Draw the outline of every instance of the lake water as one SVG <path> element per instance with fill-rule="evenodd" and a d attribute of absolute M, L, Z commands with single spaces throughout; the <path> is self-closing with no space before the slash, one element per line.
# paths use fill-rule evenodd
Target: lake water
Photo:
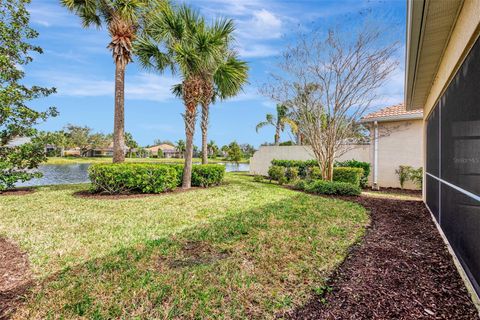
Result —
<path fill-rule="evenodd" d="M 91 164 L 68 164 L 64 165 L 41 165 L 38 170 L 44 174 L 42 178 L 35 179 L 22 183 L 18 183 L 17 186 L 36 186 L 45 185 L 66 184 L 87 183 L 89 182 L 88 175 L 88 169 Z M 249 164 L 239 163 L 241 164 L 229 163 L 224 163 L 227 172 L 249 171 Z"/>

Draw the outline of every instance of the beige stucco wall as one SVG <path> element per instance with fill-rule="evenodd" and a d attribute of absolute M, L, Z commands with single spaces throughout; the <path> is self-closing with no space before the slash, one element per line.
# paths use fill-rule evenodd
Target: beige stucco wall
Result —
<path fill-rule="evenodd" d="M 258 151 L 255 152 L 252 158 L 250 158 L 250 173 L 252 174 L 267 175 L 272 159 L 285 160 L 308 160 L 315 159 L 313 152 L 309 146 L 261 146 Z M 340 161 L 354 159 L 361 161 L 369 161 L 369 145 L 359 145 L 349 150 L 338 159 Z"/>
<path fill-rule="evenodd" d="M 378 185 L 381 187 L 389 187 L 400 188 L 400 183 L 395 171 L 401 165 L 408 165 L 416 168 L 423 167 L 423 161 L 422 157 L 423 143 L 422 135 L 423 129 L 423 120 L 407 120 L 409 121 L 383 122 L 378 123 L 379 136 L 378 141 Z M 416 185 L 411 182 L 407 182 L 404 187 L 408 189 L 420 189 Z M 373 174 L 373 155 L 374 151 L 372 142 L 370 146 L 370 156 L 372 167 Z"/>
<path fill-rule="evenodd" d="M 401 165 L 409 165 L 415 168 L 423 167 L 422 152 L 423 143 L 422 138 L 423 124 L 422 120 L 407 120 L 409 121 L 387 122 L 380 122 L 379 127 L 378 150 L 378 185 L 381 187 L 400 187 L 395 170 Z M 253 156 L 250 160 L 250 174 L 267 175 L 272 159 L 287 160 L 307 160 L 314 159 L 313 152 L 309 146 L 262 146 Z M 353 148 L 341 156 L 338 160 L 340 161 L 353 159 L 371 163 L 372 168 L 369 180 L 371 185 L 372 180 L 374 157 L 373 142 L 369 145 L 360 145 Z M 413 189 L 417 189 L 419 187 L 408 181 L 404 188 Z"/>

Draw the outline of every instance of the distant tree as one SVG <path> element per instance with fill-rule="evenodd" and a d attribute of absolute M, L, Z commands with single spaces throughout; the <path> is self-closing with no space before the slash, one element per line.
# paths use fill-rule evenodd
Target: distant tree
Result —
<path fill-rule="evenodd" d="M 164 158 L 164 154 L 162 149 L 159 148 L 157 152 L 157 157 L 160 158 Z"/>
<path fill-rule="evenodd" d="M 227 160 L 235 162 L 239 163 L 238 162 L 243 158 L 243 154 L 241 149 L 237 142 L 233 142 L 228 145 L 227 156 Z"/>
<path fill-rule="evenodd" d="M 169 140 L 155 139 L 154 142 L 155 147 L 157 145 L 165 144 L 173 146 L 175 146 L 175 144 Z"/>
<path fill-rule="evenodd" d="M 26 181 L 42 175 L 30 170 L 37 168 L 40 163 L 46 160 L 44 145 L 41 140 L 36 137 L 37 133 L 33 126 L 51 116 L 57 116 L 56 108 L 50 108 L 43 112 L 33 110 L 29 106 L 34 99 L 50 95 L 55 92 L 55 88 L 44 88 L 37 86 L 27 86 L 23 84 L 25 75 L 23 66 L 32 61 L 31 52 L 42 54 L 42 49 L 27 42 L 37 37 L 38 33 L 29 26 L 29 14 L 25 7 L 29 0 L 9 0 L 0 2 L 0 191 L 13 188 L 17 181 Z M 9 145 L 15 137 L 32 137 L 31 142 L 19 146 Z"/>
<path fill-rule="evenodd" d="M 210 158 L 215 159 L 217 157 L 219 149 L 215 142 L 213 140 L 209 140 L 211 141 L 207 144 L 208 155 Z"/>
<path fill-rule="evenodd" d="M 275 127 L 275 131 L 274 140 L 275 145 L 279 145 L 280 137 L 280 133 L 284 131 L 286 125 L 288 124 L 291 128 L 292 132 L 297 130 L 297 123 L 291 119 L 291 114 L 290 116 L 288 107 L 282 104 L 277 104 L 276 109 L 276 115 L 270 114 L 266 114 L 266 120 L 261 122 L 257 124 L 256 129 L 257 133 L 262 128 L 269 125 Z"/>
<path fill-rule="evenodd" d="M 79 148 L 81 156 L 85 156 L 90 151 L 96 148 L 108 146 L 111 140 L 108 135 L 106 135 L 99 133 L 92 133 L 92 129 L 86 126 L 83 127 L 71 124 L 68 124 L 65 128 L 66 135 L 71 143 L 71 146 Z"/>
<path fill-rule="evenodd" d="M 247 144 L 241 144 L 240 147 L 244 156 L 244 157 L 248 158 L 252 157 L 254 153 L 256 150 L 253 145 Z"/>
<path fill-rule="evenodd" d="M 62 157 L 64 156 L 64 150 L 71 145 L 71 142 L 67 134 L 62 130 L 58 131 L 47 131 L 39 132 L 38 134 L 38 138 L 44 146 L 50 145 L 55 147 L 59 153 L 56 153 Z"/>
<path fill-rule="evenodd" d="M 185 141 L 181 139 L 179 140 L 178 140 L 175 147 L 176 147 L 177 151 L 181 153 L 183 159 L 186 149 Z"/>

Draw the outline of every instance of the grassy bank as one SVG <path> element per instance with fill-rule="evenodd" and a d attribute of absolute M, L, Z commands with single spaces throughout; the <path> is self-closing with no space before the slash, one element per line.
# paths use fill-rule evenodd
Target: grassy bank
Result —
<path fill-rule="evenodd" d="M 72 195 L 88 186 L 72 186 L 44 187 L 29 195 L 0 197 L 0 234 L 17 241 L 29 255 L 38 283 L 27 296 L 25 305 L 17 312 L 16 318 L 141 318 L 189 319 L 210 318 L 271 318 L 280 313 L 306 301 L 311 294 L 325 289 L 323 280 L 344 258 L 349 247 L 362 235 L 368 219 L 365 209 L 356 204 L 304 194 L 267 183 L 254 183 L 252 177 L 241 174 L 227 174 L 226 183 L 220 187 L 132 199 L 115 200 L 78 198 Z"/>
<path fill-rule="evenodd" d="M 112 162 L 112 158 L 108 157 L 49 157 L 47 162 L 43 163 L 48 165 L 69 164 L 95 163 L 108 163 Z M 184 159 L 176 158 L 126 158 L 126 162 L 141 162 L 164 163 L 184 163 Z M 209 159 L 209 163 L 221 163 L 230 162 L 221 158 L 216 159 Z M 201 158 L 193 158 L 193 162 L 201 162 Z M 247 163 L 250 162 L 246 159 L 239 161 L 239 163 Z"/>

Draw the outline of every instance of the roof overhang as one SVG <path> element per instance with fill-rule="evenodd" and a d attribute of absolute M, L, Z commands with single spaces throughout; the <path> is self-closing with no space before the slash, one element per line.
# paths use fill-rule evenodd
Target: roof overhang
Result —
<path fill-rule="evenodd" d="M 408 120 L 419 120 L 423 119 L 423 113 L 418 113 L 414 114 L 410 114 L 400 115 L 381 117 L 376 117 L 368 118 L 360 120 L 361 123 L 383 122 L 403 121 Z"/>
<path fill-rule="evenodd" d="M 436 75 L 446 47 L 450 38 L 451 33 L 455 25 L 456 20 L 464 1 L 460 0 L 436 1 L 438 0 L 407 0 L 407 33 L 406 56 L 405 91 L 405 105 L 407 110 L 423 108 Z"/>

